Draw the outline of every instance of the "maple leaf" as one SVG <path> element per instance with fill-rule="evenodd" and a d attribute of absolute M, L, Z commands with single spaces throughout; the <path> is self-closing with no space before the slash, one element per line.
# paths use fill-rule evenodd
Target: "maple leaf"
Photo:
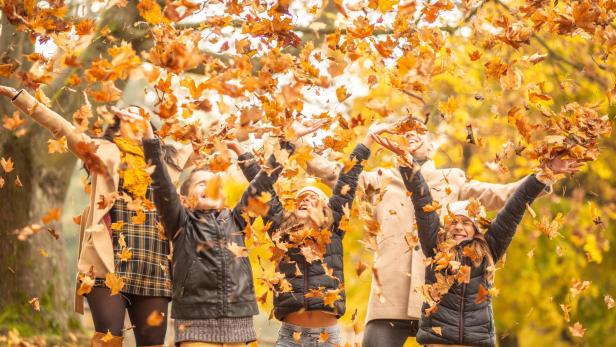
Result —
<path fill-rule="evenodd" d="M 67 152 L 68 148 L 66 136 L 62 136 L 61 138 L 57 140 L 49 139 L 48 142 L 48 153 L 52 154 L 53 153 L 63 153 Z"/>
<path fill-rule="evenodd" d="M 101 339 L 102 341 L 106 343 L 111 341 L 113 340 L 113 336 L 109 330 L 108 331 Z"/>
<path fill-rule="evenodd" d="M 475 302 L 477 304 L 483 303 L 483 302 L 487 301 L 489 292 L 482 284 L 479 284 L 479 288 Z"/>
<path fill-rule="evenodd" d="M 341 289 L 328 289 L 325 293 L 323 299 L 323 305 L 333 308 L 336 306 L 334 306 L 335 302 L 342 299 L 341 294 L 340 296 Z"/>
<path fill-rule="evenodd" d="M 77 295 L 82 295 L 82 296 L 87 294 L 90 293 L 95 283 L 94 275 L 90 276 L 89 275 L 80 273 L 79 276 L 79 283 L 80 285 L 77 291 Z"/>
<path fill-rule="evenodd" d="M 6 159 L 2 157 L 1 159 L 0 157 L 0 165 L 4 171 L 7 174 L 14 170 L 14 166 L 13 162 L 11 158 Z"/>
<path fill-rule="evenodd" d="M 424 212 L 433 212 L 438 210 L 442 207 L 437 201 L 433 200 L 431 204 L 424 205 L 422 208 Z"/>
<path fill-rule="evenodd" d="M 567 322 L 571 321 L 570 320 L 570 315 L 569 315 L 571 308 L 569 304 L 561 304 L 560 306 L 563 312 L 563 319 Z"/>
<path fill-rule="evenodd" d="M 432 331 L 436 334 L 440 336 L 442 336 L 442 327 L 432 327 Z"/>
<path fill-rule="evenodd" d="M 11 131 L 16 131 L 19 127 L 25 123 L 25 119 L 20 118 L 20 114 L 19 111 L 15 111 L 11 117 L 6 116 L 3 116 L 3 127 L 8 130 Z"/>
<path fill-rule="evenodd" d="M 89 94 L 96 102 L 104 103 L 108 103 L 116 101 L 120 99 L 122 95 L 122 91 L 116 87 L 113 81 L 102 81 L 100 90 L 96 91 L 90 91 Z"/>
<path fill-rule="evenodd" d="M 294 331 L 293 334 L 293 339 L 295 342 L 299 342 L 301 339 L 301 331 Z"/>
<path fill-rule="evenodd" d="M 49 224 L 50 222 L 59 220 L 61 216 L 62 210 L 62 208 L 54 208 L 50 210 L 42 217 L 42 220 L 43 224 Z"/>
<path fill-rule="evenodd" d="M 111 294 L 109 295 L 114 295 L 121 294 L 120 293 L 124 286 L 124 282 L 122 277 L 117 277 L 115 273 L 107 273 L 105 276 L 105 285 L 111 290 Z"/>
<path fill-rule="evenodd" d="M 127 261 L 131 259 L 132 257 L 132 252 L 130 248 L 127 248 L 125 247 L 121 249 L 121 251 L 118 256 L 119 256 L 120 261 Z"/>

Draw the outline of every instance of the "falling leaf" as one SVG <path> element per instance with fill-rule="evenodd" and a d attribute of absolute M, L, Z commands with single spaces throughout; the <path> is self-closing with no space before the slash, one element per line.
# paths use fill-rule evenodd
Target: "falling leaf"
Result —
<path fill-rule="evenodd" d="M 49 253 L 43 249 L 41 248 L 38 249 L 39 254 L 43 257 L 49 257 Z"/>
<path fill-rule="evenodd" d="M 109 295 L 114 295 L 121 294 L 120 293 L 124 286 L 124 282 L 122 278 L 115 275 L 115 273 L 107 273 L 105 276 L 105 285 L 111 290 L 111 294 Z"/>
<path fill-rule="evenodd" d="M 36 311 L 40 311 L 40 303 L 38 298 L 36 297 L 35 297 L 30 300 L 27 302 L 31 305 L 32 305 L 34 310 Z"/>
<path fill-rule="evenodd" d="M 560 305 L 562 312 L 563 310 L 563 319 L 567 322 L 571 321 L 570 320 L 570 312 L 571 308 L 569 304 L 562 304 Z"/>
<path fill-rule="evenodd" d="M 367 269 L 367 265 L 361 261 L 358 261 L 358 262 L 355 269 L 356 273 L 358 277 Z"/>
<path fill-rule="evenodd" d="M 0 158 L 0 166 L 3 168 L 4 172 L 8 174 L 9 173 L 14 170 L 13 162 L 11 158 L 9 157 L 8 159 L 2 158 Z"/>
<path fill-rule="evenodd" d="M 19 111 L 15 111 L 11 117 L 6 116 L 3 116 L 3 127 L 8 130 L 11 131 L 15 131 L 21 126 L 25 123 L 25 119 L 20 118 L 20 114 Z"/>
<path fill-rule="evenodd" d="M 130 248 L 122 248 L 120 253 L 119 255 L 120 261 L 127 261 L 131 259 L 132 257 L 132 252 Z"/>
<path fill-rule="evenodd" d="M 319 334 L 319 343 L 325 343 L 329 340 L 330 336 L 327 332 L 324 331 Z"/>
<path fill-rule="evenodd" d="M 248 252 L 246 248 L 247 247 L 240 246 L 236 243 L 235 242 L 231 242 L 227 244 L 227 249 L 237 257 L 248 257 Z"/>
<path fill-rule="evenodd" d="M 106 343 L 112 341 L 114 336 L 113 336 L 109 330 L 108 331 L 101 339 L 102 341 Z"/>
<path fill-rule="evenodd" d="M 586 329 L 578 322 L 577 321 L 574 325 L 569 327 L 569 331 L 571 332 L 572 336 L 577 337 L 584 337 L 584 334 Z"/>
<path fill-rule="evenodd" d="M 301 331 L 294 331 L 293 334 L 293 339 L 295 342 L 299 342 L 301 338 Z"/>
<path fill-rule="evenodd" d="M 68 148 L 67 144 L 67 140 L 65 136 L 62 136 L 61 138 L 57 140 L 49 139 L 48 142 L 48 153 L 52 154 L 53 153 L 63 153 L 67 152 Z"/>
<path fill-rule="evenodd" d="M 615 307 L 615 302 L 612 296 L 610 295 L 605 295 L 604 297 L 604 301 L 608 309 L 611 309 Z"/>
<path fill-rule="evenodd" d="M 433 200 L 431 204 L 424 205 L 422 208 L 424 212 L 433 212 L 438 210 L 442 207 L 437 201 Z"/>
<path fill-rule="evenodd" d="M 42 220 L 43 224 L 48 224 L 53 221 L 57 221 L 60 220 L 61 215 L 62 211 L 62 208 L 54 208 L 50 210 L 42 217 Z"/>
<path fill-rule="evenodd" d="M 475 302 L 476 304 L 480 304 L 486 301 L 487 301 L 489 292 L 482 284 L 479 284 L 479 288 Z"/>
<path fill-rule="evenodd" d="M 23 184 L 20 179 L 19 176 L 16 176 L 16 178 L 14 182 L 16 187 L 23 187 Z"/>
<path fill-rule="evenodd" d="M 440 336 L 442 336 L 442 327 L 437 327 L 433 326 L 432 329 L 432 331 L 436 334 Z"/>

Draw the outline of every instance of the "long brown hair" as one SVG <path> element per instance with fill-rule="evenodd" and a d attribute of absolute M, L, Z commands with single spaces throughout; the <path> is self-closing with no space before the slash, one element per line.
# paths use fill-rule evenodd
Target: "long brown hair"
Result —
<path fill-rule="evenodd" d="M 304 223 L 299 219 L 296 213 L 296 209 L 294 209 L 290 212 L 285 212 L 283 219 L 279 228 L 283 233 L 291 232 L 299 230 L 305 227 Z M 316 226 L 319 230 L 329 229 L 332 224 L 334 219 L 332 210 L 327 204 L 320 200 L 321 210 L 323 214 L 323 220 L 321 224 Z"/>

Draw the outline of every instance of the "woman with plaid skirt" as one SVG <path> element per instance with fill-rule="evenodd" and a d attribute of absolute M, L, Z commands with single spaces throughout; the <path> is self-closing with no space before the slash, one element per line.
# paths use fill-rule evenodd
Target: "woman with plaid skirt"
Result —
<path fill-rule="evenodd" d="M 0 86 L 0 94 L 11 98 L 14 105 L 37 122 L 51 131 L 56 139 L 65 138 L 69 150 L 84 162 L 89 175 L 89 204 L 80 217 L 80 243 L 75 301 L 75 310 L 83 314 L 83 296 L 88 300 L 96 332 L 91 341 L 91 346 L 122 346 L 124 315 L 128 312 L 138 346 L 162 346 L 165 340 L 167 309 L 171 294 L 170 267 L 170 245 L 158 223 L 158 216 L 154 207 L 150 180 L 141 144 L 143 121 L 139 107 L 130 107 L 123 110 L 114 109 L 113 123 L 107 127 L 101 138 L 90 137 L 61 116 L 38 101 L 24 90 L 18 91 L 9 87 Z M 164 159 L 173 180 L 177 180 L 192 151 L 189 146 L 166 146 Z"/>

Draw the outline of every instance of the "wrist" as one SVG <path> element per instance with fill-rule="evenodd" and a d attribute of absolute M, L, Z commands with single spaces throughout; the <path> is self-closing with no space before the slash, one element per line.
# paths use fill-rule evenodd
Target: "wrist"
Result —
<path fill-rule="evenodd" d="M 368 133 L 365 137 L 362 143 L 362 144 L 368 148 L 372 147 L 371 146 L 374 142 L 372 135 L 372 133 Z"/>

